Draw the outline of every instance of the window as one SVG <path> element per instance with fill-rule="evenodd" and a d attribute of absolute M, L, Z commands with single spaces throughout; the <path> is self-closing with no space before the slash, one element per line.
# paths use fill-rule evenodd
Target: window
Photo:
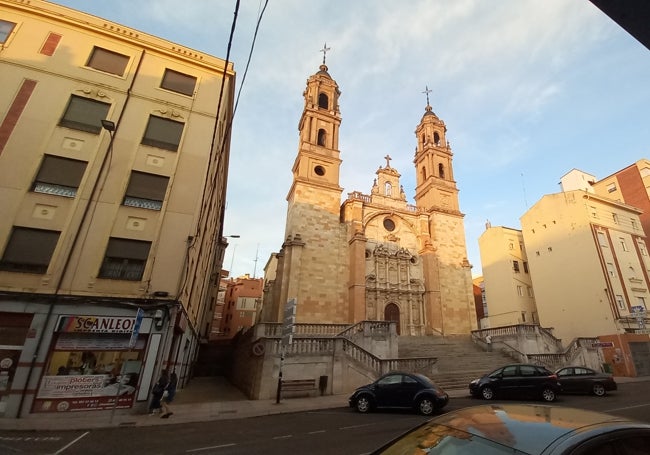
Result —
<path fill-rule="evenodd" d="M 320 146 L 325 146 L 326 144 L 326 131 L 323 129 L 319 129 L 318 134 L 317 144 Z"/>
<path fill-rule="evenodd" d="M 395 224 L 393 220 L 389 218 L 385 218 L 383 221 L 383 225 L 386 230 L 390 232 L 392 232 L 396 228 Z"/>
<path fill-rule="evenodd" d="M 110 238 L 102 265 L 99 274 L 100 278 L 138 281 L 142 278 L 151 245 L 151 242 L 133 240 L 118 238 Z"/>
<path fill-rule="evenodd" d="M 13 30 L 16 25 L 15 23 L 3 20 L 0 20 L 0 44 L 4 44 Z"/>
<path fill-rule="evenodd" d="M 438 164 L 438 169 L 439 177 L 441 178 L 445 178 L 445 176 L 444 165 L 441 163 Z"/>
<path fill-rule="evenodd" d="M 607 263 L 607 269 L 609 276 L 613 278 L 616 276 L 615 271 L 615 269 L 613 263 Z"/>
<path fill-rule="evenodd" d="M 528 274 L 529 272 L 528 264 L 527 261 L 523 261 L 523 265 L 524 273 Z"/>
<path fill-rule="evenodd" d="M 318 104 L 319 108 L 326 109 L 328 109 L 329 103 L 328 96 L 325 94 L 320 92 L 318 100 Z"/>
<path fill-rule="evenodd" d="M 177 151 L 184 127 L 184 123 L 179 122 L 151 115 L 150 115 L 144 136 L 141 142 L 143 144 L 152 146 L 172 151 Z"/>
<path fill-rule="evenodd" d="M 624 238 L 620 237 L 619 240 L 620 245 L 623 251 L 628 251 L 628 247 L 627 246 Z"/>
<path fill-rule="evenodd" d="M 611 183 L 606 186 L 608 193 L 612 193 L 612 192 L 616 191 L 617 187 L 616 188 L 616 183 Z"/>
<path fill-rule="evenodd" d="M 75 197 L 86 167 L 87 163 L 83 161 L 76 160 L 50 155 L 45 155 L 40 168 L 33 185 L 32 191 L 40 193 L 44 193 L 68 197 Z"/>
<path fill-rule="evenodd" d="M 509 246 L 509 250 L 514 250 L 514 243 L 510 242 L 508 248 Z"/>
<path fill-rule="evenodd" d="M 598 215 L 597 210 L 595 206 L 590 206 L 590 212 L 592 217 L 594 218 L 598 218 Z"/>
<path fill-rule="evenodd" d="M 161 210 L 165 196 L 169 178 L 164 176 L 133 171 L 130 178 L 123 203 L 123 205 L 154 210 Z"/>
<path fill-rule="evenodd" d="M 614 224 L 619 224 L 618 215 L 616 213 L 612 213 L 612 216 Z"/>
<path fill-rule="evenodd" d="M 518 296 L 522 296 L 524 295 L 523 292 L 523 287 L 521 285 L 517 285 L 517 294 Z"/>
<path fill-rule="evenodd" d="M 637 228 L 637 224 L 635 219 L 633 218 L 630 219 L 631 225 L 633 230 L 636 230 Z"/>
<path fill-rule="evenodd" d="M 65 112 L 59 123 L 62 126 L 78 130 L 99 134 L 102 128 L 101 120 L 107 118 L 110 107 L 110 104 L 93 100 L 86 98 L 72 95 Z"/>
<path fill-rule="evenodd" d="M 637 242 L 639 250 L 642 256 L 647 256 L 648 254 L 646 246 L 644 242 L 643 241 L 639 241 Z"/>
<path fill-rule="evenodd" d="M 519 262 L 516 260 L 514 260 L 512 261 L 513 265 L 513 269 L 515 273 L 520 273 L 520 271 Z"/>
<path fill-rule="evenodd" d="M 124 74 L 127 65 L 130 57 L 95 46 L 90 56 L 86 66 L 105 72 L 121 76 Z"/>
<path fill-rule="evenodd" d="M 392 185 L 388 182 L 386 182 L 385 185 L 385 196 L 391 196 L 392 190 Z"/>
<path fill-rule="evenodd" d="M 190 96 L 193 96 L 197 80 L 196 77 L 188 75 L 168 69 L 166 69 L 161 83 L 161 88 Z"/>
<path fill-rule="evenodd" d="M 626 305 L 624 299 L 622 295 L 616 295 L 615 298 L 619 309 L 626 309 Z"/>
<path fill-rule="evenodd" d="M 533 297 L 533 291 L 532 287 L 528 286 L 527 287 L 527 293 L 528 297 Z"/>
<path fill-rule="evenodd" d="M 20 227 L 14 227 L 12 231 L 0 263 L 1 270 L 42 274 L 46 272 L 61 232 Z"/>
<path fill-rule="evenodd" d="M 600 231 L 598 231 L 597 234 L 599 245 L 602 247 L 608 247 L 608 244 L 606 236 L 604 232 Z"/>

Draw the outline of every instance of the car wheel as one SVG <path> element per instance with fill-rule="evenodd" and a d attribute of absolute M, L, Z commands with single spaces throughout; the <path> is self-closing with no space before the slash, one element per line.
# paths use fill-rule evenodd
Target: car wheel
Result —
<path fill-rule="evenodd" d="M 435 409 L 435 408 L 434 404 L 430 398 L 421 398 L 418 403 L 417 408 L 420 414 L 427 416 L 432 415 Z"/>
<path fill-rule="evenodd" d="M 356 408 L 358 412 L 362 413 L 366 413 L 370 411 L 372 407 L 372 403 L 370 397 L 366 395 L 362 395 L 357 399 L 356 404 Z"/>
<path fill-rule="evenodd" d="M 495 394 L 493 389 L 488 386 L 486 386 L 481 389 L 481 395 L 483 399 L 487 400 L 491 400 L 493 399 Z"/>
<path fill-rule="evenodd" d="M 598 383 L 593 385 L 592 390 L 593 394 L 597 396 L 604 396 L 606 393 L 605 387 L 602 384 Z"/>
<path fill-rule="evenodd" d="M 555 401 L 556 397 L 556 394 L 554 390 L 548 387 L 545 387 L 542 391 L 542 399 L 547 402 L 551 402 Z"/>

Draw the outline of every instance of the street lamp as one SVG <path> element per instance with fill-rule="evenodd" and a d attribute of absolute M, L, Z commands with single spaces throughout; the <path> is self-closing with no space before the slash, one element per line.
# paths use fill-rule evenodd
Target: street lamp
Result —
<path fill-rule="evenodd" d="M 233 247 L 233 251 L 231 259 L 230 267 L 229 271 L 228 269 L 229 274 L 232 274 L 232 269 L 234 261 L 235 253 L 237 245 L 236 243 Z M 226 238 L 240 238 L 240 235 L 226 235 L 228 236 L 223 236 Z"/>
<path fill-rule="evenodd" d="M 115 123 L 112 121 L 104 119 L 101 120 L 102 127 L 108 131 L 112 137 L 114 130 L 115 132 L 116 127 Z"/>

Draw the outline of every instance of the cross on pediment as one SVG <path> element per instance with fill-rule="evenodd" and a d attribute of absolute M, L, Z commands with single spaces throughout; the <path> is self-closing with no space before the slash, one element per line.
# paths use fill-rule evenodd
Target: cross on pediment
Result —
<path fill-rule="evenodd" d="M 390 161 L 393 159 L 389 156 L 391 155 L 387 155 L 383 158 L 386 159 L 386 168 L 390 168 Z"/>

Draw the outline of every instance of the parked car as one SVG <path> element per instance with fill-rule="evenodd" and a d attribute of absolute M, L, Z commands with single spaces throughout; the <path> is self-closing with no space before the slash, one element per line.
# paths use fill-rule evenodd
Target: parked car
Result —
<path fill-rule="evenodd" d="M 557 375 L 561 385 L 561 391 L 564 393 L 574 393 L 593 394 L 597 396 L 604 396 L 607 391 L 612 391 L 617 390 L 617 385 L 612 375 L 598 372 L 590 368 L 579 366 L 571 366 L 558 369 L 555 373 Z"/>
<path fill-rule="evenodd" d="M 445 413 L 429 420 L 372 452 L 373 455 L 405 455 L 409 454 L 448 455 L 472 455 L 476 454 L 489 455 L 512 454 L 545 455 L 631 455 L 647 454 L 650 446 L 650 424 L 632 421 L 621 417 L 580 409 L 534 404 L 507 404 L 503 405 L 485 405 L 465 408 Z"/>
<path fill-rule="evenodd" d="M 392 372 L 382 376 L 374 382 L 358 388 L 349 398 L 349 405 L 362 413 L 381 408 L 388 409 L 412 409 L 424 415 L 430 415 L 446 406 L 449 400 L 448 394 L 435 384 L 427 377 L 421 374 L 415 374 L 403 372 Z"/>
<path fill-rule="evenodd" d="M 486 400 L 490 400 L 496 397 L 521 397 L 540 398 L 548 402 L 554 401 L 561 388 L 556 375 L 542 366 L 527 364 L 513 364 L 504 366 L 470 382 L 469 387 L 470 394 L 475 397 L 481 397 Z"/>

